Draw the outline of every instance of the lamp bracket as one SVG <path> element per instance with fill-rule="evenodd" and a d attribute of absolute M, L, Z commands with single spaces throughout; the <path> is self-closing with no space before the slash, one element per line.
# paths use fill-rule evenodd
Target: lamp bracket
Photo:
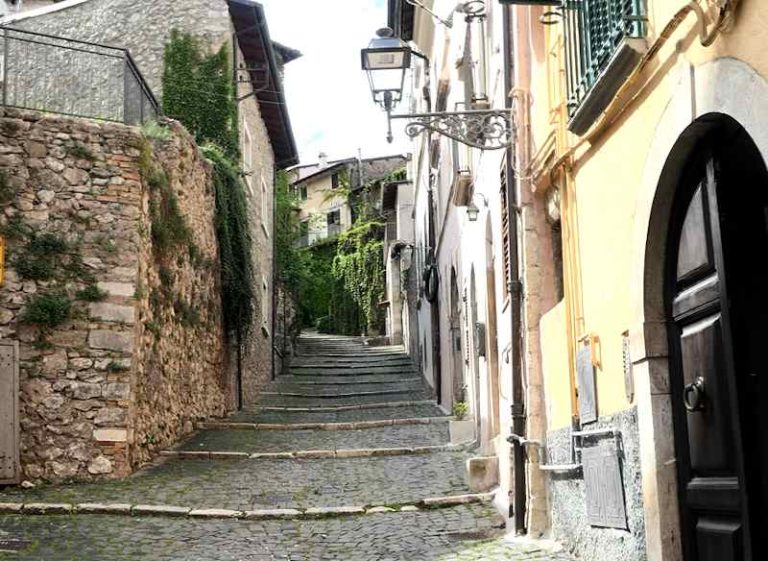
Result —
<path fill-rule="evenodd" d="M 411 139 L 424 132 L 434 132 L 452 139 L 469 146 L 483 150 L 497 150 L 509 147 L 514 142 L 514 132 L 509 110 L 505 109 L 491 109 L 487 110 L 471 110 L 455 112 L 422 113 L 399 115 L 390 115 L 390 119 L 406 119 L 410 121 L 405 128 L 405 132 Z"/>

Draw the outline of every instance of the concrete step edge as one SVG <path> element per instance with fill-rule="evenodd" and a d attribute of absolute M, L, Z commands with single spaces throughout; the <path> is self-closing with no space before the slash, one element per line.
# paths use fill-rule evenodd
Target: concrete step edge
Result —
<path fill-rule="evenodd" d="M 467 449 L 466 444 L 443 444 L 422 446 L 369 448 L 300 450 L 277 452 L 261 452 L 211 451 L 163 450 L 159 455 L 168 458 L 189 459 L 224 460 L 266 460 L 287 459 L 294 460 L 317 459 L 336 459 L 386 457 L 412 455 L 420 455 L 444 452 L 461 452 Z"/>
<path fill-rule="evenodd" d="M 326 518 L 380 514 L 395 514 L 423 510 L 453 507 L 466 504 L 489 503 L 493 500 L 494 492 L 424 498 L 392 504 L 381 503 L 368 505 L 347 505 L 343 506 L 272 509 L 240 510 L 221 508 L 199 508 L 187 506 L 113 503 L 0 503 L 0 515 L 40 516 L 55 515 L 98 515 L 174 517 L 242 520 Z"/>
<path fill-rule="evenodd" d="M 439 423 L 446 423 L 453 419 L 452 417 L 442 416 L 440 417 L 419 417 L 399 419 L 392 419 L 352 422 L 326 423 L 259 423 L 237 422 L 200 422 L 195 425 L 198 430 L 220 430 L 224 429 L 282 431 L 305 430 L 322 430 L 326 431 L 357 430 L 388 427 L 393 426 L 423 425 Z"/>
<path fill-rule="evenodd" d="M 312 407 L 288 406 L 258 406 L 254 407 L 253 412 L 263 412 L 267 411 L 278 412 L 305 412 L 309 413 L 316 412 L 330 412 L 377 409 L 396 407 L 418 406 L 427 405 L 436 406 L 436 400 L 415 400 L 413 401 L 392 401 L 367 404 L 345 405 L 334 406 Z"/>
<path fill-rule="evenodd" d="M 315 399 L 329 399 L 363 397 L 367 396 L 388 395 L 404 393 L 418 389 L 427 389 L 426 388 L 383 389 L 363 392 L 355 392 L 339 393 L 327 395 L 308 393 L 284 391 L 275 392 L 271 391 L 267 391 L 261 392 L 260 396 L 270 396 L 293 397 Z"/>

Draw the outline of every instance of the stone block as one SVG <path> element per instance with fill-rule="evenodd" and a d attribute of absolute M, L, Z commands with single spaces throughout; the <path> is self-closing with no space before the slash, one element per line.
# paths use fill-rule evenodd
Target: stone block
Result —
<path fill-rule="evenodd" d="M 499 485 L 499 480 L 498 457 L 494 456 L 476 457 L 467 460 L 468 487 L 474 493 L 487 492 Z"/>
<path fill-rule="evenodd" d="M 97 429 L 93 431 L 93 439 L 99 442 L 127 442 L 128 438 L 128 433 L 126 429 Z"/>
<path fill-rule="evenodd" d="M 307 451 L 298 451 L 293 454 L 295 458 L 315 459 L 332 458 L 335 456 L 335 452 L 332 450 L 309 450 Z"/>
<path fill-rule="evenodd" d="M 102 349 L 120 352 L 130 352 L 133 348 L 133 336 L 132 332 L 118 332 L 106 330 L 94 330 L 89 333 L 88 342 L 90 347 L 96 349 Z"/>
<path fill-rule="evenodd" d="M 102 395 L 102 388 L 100 384 L 80 382 L 71 382 L 70 387 L 74 399 L 79 400 L 88 400 L 101 397 Z"/>
<path fill-rule="evenodd" d="M 22 504 L 18 503 L 0 503 L 0 514 L 19 514 L 22 510 Z"/>
<path fill-rule="evenodd" d="M 89 309 L 89 313 L 92 318 L 110 322 L 118 322 L 133 325 L 135 321 L 135 308 L 132 306 L 125 306 L 104 302 L 90 304 Z"/>
<path fill-rule="evenodd" d="M 89 464 L 88 468 L 88 472 L 93 475 L 103 475 L 108 474 L 112 472 L 114 468 L 112 463 L 109 459 L 102 455 L 96 458 Z"/>
<path fill-rule="evenodd" d="M 475 439 L 475 422 L 472 420 L 455 420 L 449 422 L 450 442 L 453 444 L 457 444 L 471 442 Z"/>
<path fill-rule="evenodd" d="M 99 282 L 98 287 L 102 290 L 113 296 L 133 297 L 135 293 L 135 283 L 103 282 Z"/>
<path fill-rule="evenodd" d="M 75 512 L 85 514 L 121 514 L 126 515 L 131 513 L 131 504 L 111 503 L 81 503 L 76 505 L 75 506 Z"/>
<path fill-rule="evenodd" d="M 72 504 L 62 503 L 28 503 L 23 505 L 22 512 L 26 514 L 44 515 L 51 514 L 70 514 L 74 508 Z"/>
<path fill-rule="evenodd" d="M 108 383 L 103 386 L 103 398 L 106 400 L 127 400 L 130 396 L 130 385 L 127 383 Z"/>
<path fill-rule="evenodd" d="M 301 516 L 302 512 L 295 509 L 264 509 L 260 510 L 244 511 L 243 518 L 247 520 L 258 519 L 289 519 Z"/>
<path fill-rule="evenodd" d="M 337 507 L 315 507 L 309 508 L 304 511 L 304 515 L 310 517 L 334 517 L 355 515 L 364 514 L 365 512 L 365 508 L 357 506 L 341 506 Z"/>
<path fill-rule="evenodd" d="M 124 426 L 127 420 L 127 410 L 123 408 L 109 407 L 104 407 L 97 412 L 94 422 L 99 426 Z"/>
<path fill-rule="evenodd" d="M 178 517 L 187 516 L 191 510 L 190 508 L 174 506 L 160 505 L 134 505 L 131 510 L 131 514 L 136 515 L 163 516 Z"/>
<path fill-rule="evenodd" d="M 219 519 L 234 518 L 240 518 L 244 516 L 244 512 L 240 511 L 224 509 L 196 509 L 191 511 L 187 514 L 191 517 L 200 518 L 215 518 Z"/>

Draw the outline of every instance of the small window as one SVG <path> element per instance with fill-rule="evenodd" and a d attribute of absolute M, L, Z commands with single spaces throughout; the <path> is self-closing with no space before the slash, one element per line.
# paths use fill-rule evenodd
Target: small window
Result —
<path fill-rule="evenodd" d="M 253 161 L 253 146 L 252 137 L 246 121 L 244 119 L 243 124 L 243 139 L 242 154 L 243 170 L 246 184 L 251 195 L 253 195 L 253 174 L 254 170 Z"/>
<path fill-rule="evenodd" d="M 270 227 L 270 223 L 269 219 L 270 215 L 270 202 L 267 184 L 263 177 L 261 179 L 261 215 L 262 227 L 264 230 L 266 235 L 269 236 Z"/>
<path fill-rule="evenodd" d="M 299 189 L 299 194 L 300 200 L 305 201 L 307 200 L 308 196 L 307 191 L 307 187 L 303 184 Z"/>
<path fill-rule="evenodd" d="M 341 223 L 340 210 L 335 210 L 327 213 L 327 223 L 329 226 L 336 225 L 340 225 Z"/>
<path fill-rule="evenodd" d="M 331 185 L 333 189 L 335 189 L 339 188 L 340 184 L 339 175 L 338 173 L 334 173 L 331 177 Z"/>
<path fill-rule="evenodd" d="M 270 308 L 269 289 L 269 285 L 266 277 L 262 275 L 262 293 L 261 304 L 262 328 L 268 336 L 269 330 L 269 319 L 270 321 L 269 312 Z"/>

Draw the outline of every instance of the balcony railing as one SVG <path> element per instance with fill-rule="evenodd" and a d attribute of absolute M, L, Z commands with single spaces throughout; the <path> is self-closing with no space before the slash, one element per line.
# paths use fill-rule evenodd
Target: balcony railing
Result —
<path fill-rule="evenodd" d="M 646 35 L 646 20 L 643 7 L 643 0 L 566 0 L 563 9 L 569 116 L 573 119 L 569 128 L 580 135 L 592 121 L 581 123 L 578 114 L 589 97 L 596 98 L 588 112 L 590 118 L 604 109 L 614 94 L 618 83 L 626 77 L 639 49 L 637 45 L 630 45 L 631 40 L 641 40 Z M 614 65 L 618 67 L 614 82 L 599 92 L 595 92 L 597 84 L 606 76 Z"/>
<path fill-rule="evenodd" d="M 3 106 L 120 122 L 135 125 L 157 118 L 159 114 L 158 103 L 127 50 L 103 45 L 4 27 L 0 29 L 2 61 L 0 59 L 0 84 L 2 88 L 2 102 Z"/>

